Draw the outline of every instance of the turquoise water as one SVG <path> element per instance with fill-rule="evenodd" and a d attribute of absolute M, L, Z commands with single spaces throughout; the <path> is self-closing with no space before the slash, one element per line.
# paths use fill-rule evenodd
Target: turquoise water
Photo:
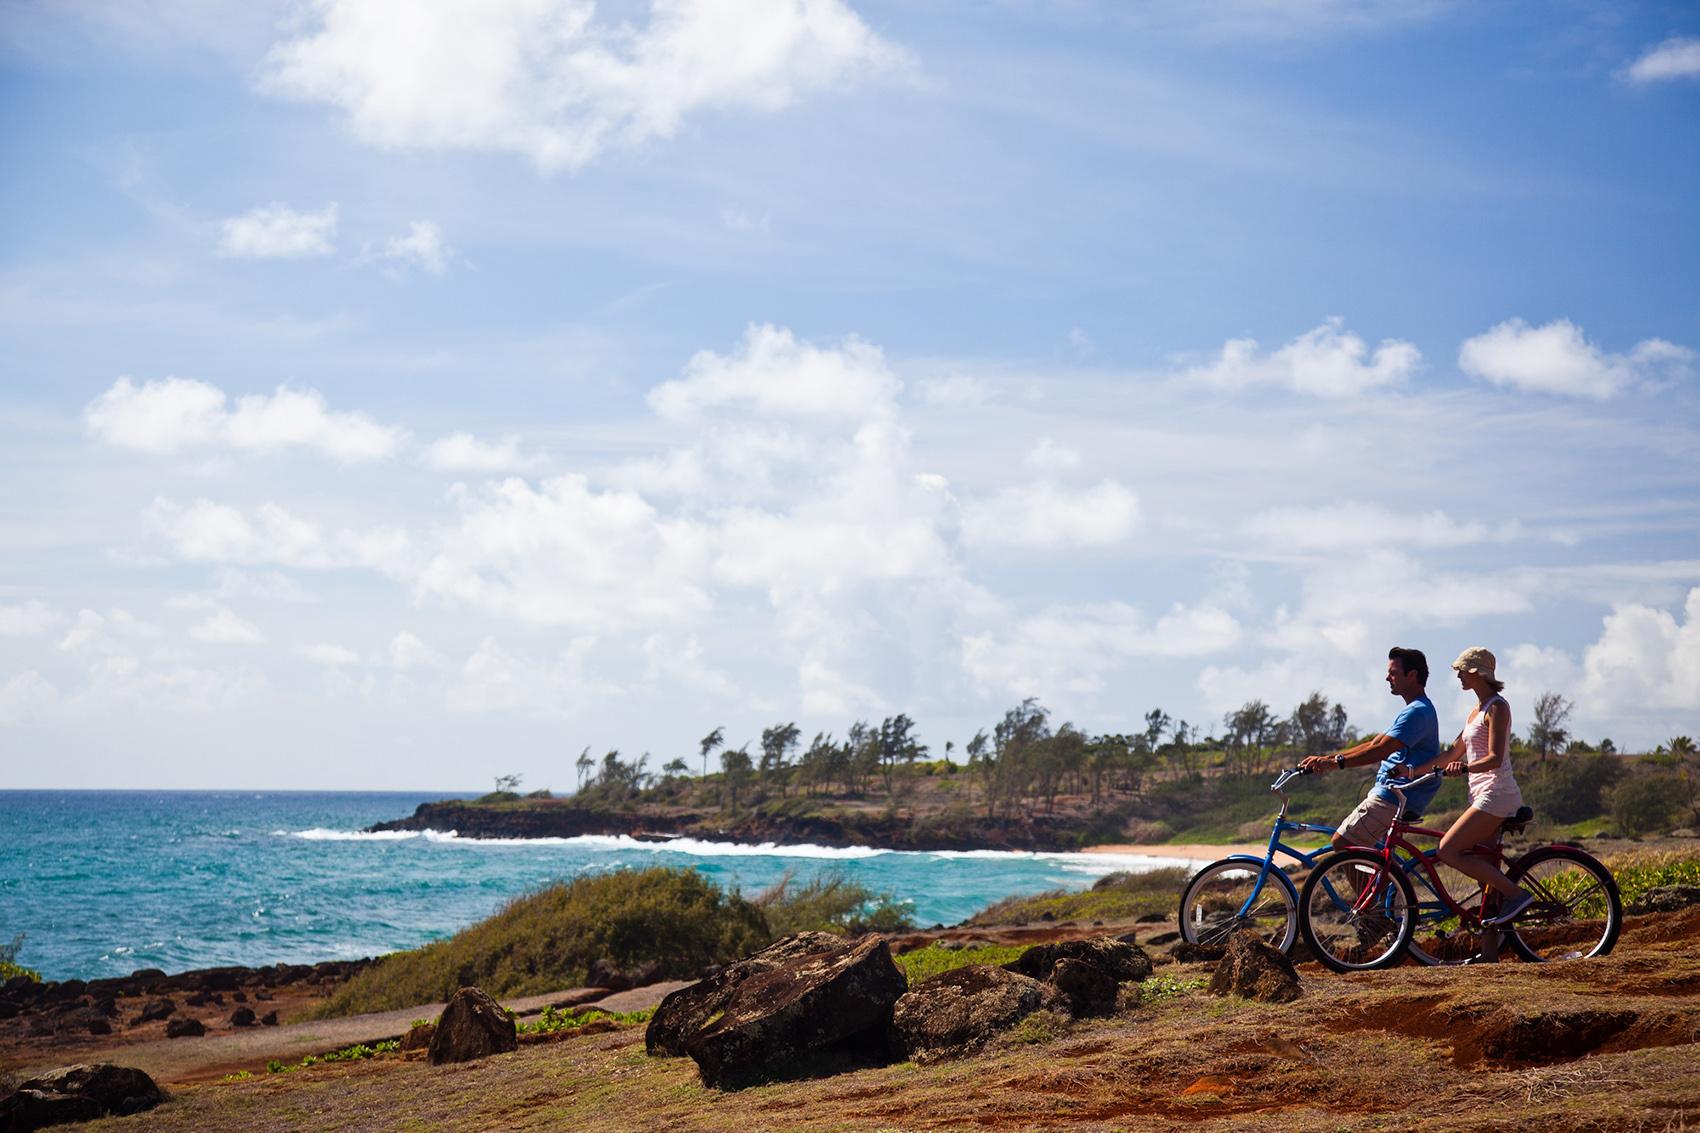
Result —
<path fill-rule="evenodd" d="M 657 864 L 693 868 L 725 888 L 755 893 L 792 870 L 799 880 L 834 872 L 904 901 L 917 924 L 956 923 L 1002 897 L 1059 888 L 1082 889 L 1110 870 L 1174 864 L 1171 860 L 1103 855 L 1011 853 L 987 851 L 918 853 L 802 846 L 752 846 L 698 842 L 640 843 L 621 837 L 487 841 L 457 838 L 448 832 L 361 834 L 363 826 L 410 814 L 417 804 L 443 795 L 413 793 L 0 791 L 0 943 L 26 933 L 19 960 L 52 980 L 120 975 L 145 966 L 171 971 L 227 964 L 307 963 L 380 954 L 441 938 L 492 913 L 510 898 L 550 881 L 600 871 Z"/>

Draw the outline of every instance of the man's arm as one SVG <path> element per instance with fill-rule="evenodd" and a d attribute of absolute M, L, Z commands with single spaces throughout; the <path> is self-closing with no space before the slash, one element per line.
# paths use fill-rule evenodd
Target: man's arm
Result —
<path fill-rule="evenodd" d="M 1396 753 L 1405 750 L 1405 743 L 1391 736 L 1382 734 L 1337 753 L 1305 757 L 1299 765 L 1302 769 L 1314 773 L 1323 773 L 1342 768 L 1375 764 Z"/>

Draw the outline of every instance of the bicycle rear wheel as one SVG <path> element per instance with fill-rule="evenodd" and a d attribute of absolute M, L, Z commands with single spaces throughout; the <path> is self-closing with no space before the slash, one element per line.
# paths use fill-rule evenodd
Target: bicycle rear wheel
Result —
<path fill-rule="evenodd" d="M 1223 859 L 1204 867 L 1185 885 L 1180 904 L 1180 931 L 1185 941 L 1213 947 L 1226 944 L 1228 937 L 1241 928 L 1250 928 L 1272 946 L 1286 953 L 1296 939 L 1298 899 L 1294 886 L 1284 873 L 1272 866 L 1259 891 L 1257 887 L 1261 864 L 1245 860 Z"/>
<path fill-rule="evenodd" d="M 1317 959 L 1332 970 L 1342 972 L 1385 968 L 1397 962 L 1409 944 L 1416 920 L 1414 895 L 1409 881 L 1397 866 L 1391 866 L 1379 855 L 1366 850 L 1347 850 L 1330 855 L 1319 862 L 1305 884 L 1300 896 L 1300 929 L 1305 941 Z"/>
<path fill-rule="evenodd" d="M 1535 896 L 1535 901 L 1510 927 L 1509 940 L 1512 947 L 1525 961 L 1544 962 L 1577 959 L 1608 954 L 1615 946 L 1622 924 L 1623 914 L 1620 893 L 1611 872 L 1590 855 L 1568 846 L 1555 846 L 1538 849 L 1518 860 L 1509 872 L 1510 879 Z"/>

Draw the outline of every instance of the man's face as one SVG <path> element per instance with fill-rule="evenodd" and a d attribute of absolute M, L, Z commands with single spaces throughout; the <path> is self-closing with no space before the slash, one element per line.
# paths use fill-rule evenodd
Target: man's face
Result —
<path fill-rule="evenodd" d="M 1415 674 L 1407 673 L 1399 661 L 1395 659 L 1389 659 L 1386 678 L 1391 695 L 1403 697 L 1412 691 L 1412 684 L 1415 679 Z"/>

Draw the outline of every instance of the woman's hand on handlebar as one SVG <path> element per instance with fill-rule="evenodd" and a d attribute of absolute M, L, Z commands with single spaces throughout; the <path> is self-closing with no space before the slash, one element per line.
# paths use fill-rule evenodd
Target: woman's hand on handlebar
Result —
<path fill-rule="evenodd" d="M 1467 770 L 1465 762 L 1461 760 L 1448 763 L 1441 770 L 1444 777 L 1454 777 L 1465 774 Z"/>

